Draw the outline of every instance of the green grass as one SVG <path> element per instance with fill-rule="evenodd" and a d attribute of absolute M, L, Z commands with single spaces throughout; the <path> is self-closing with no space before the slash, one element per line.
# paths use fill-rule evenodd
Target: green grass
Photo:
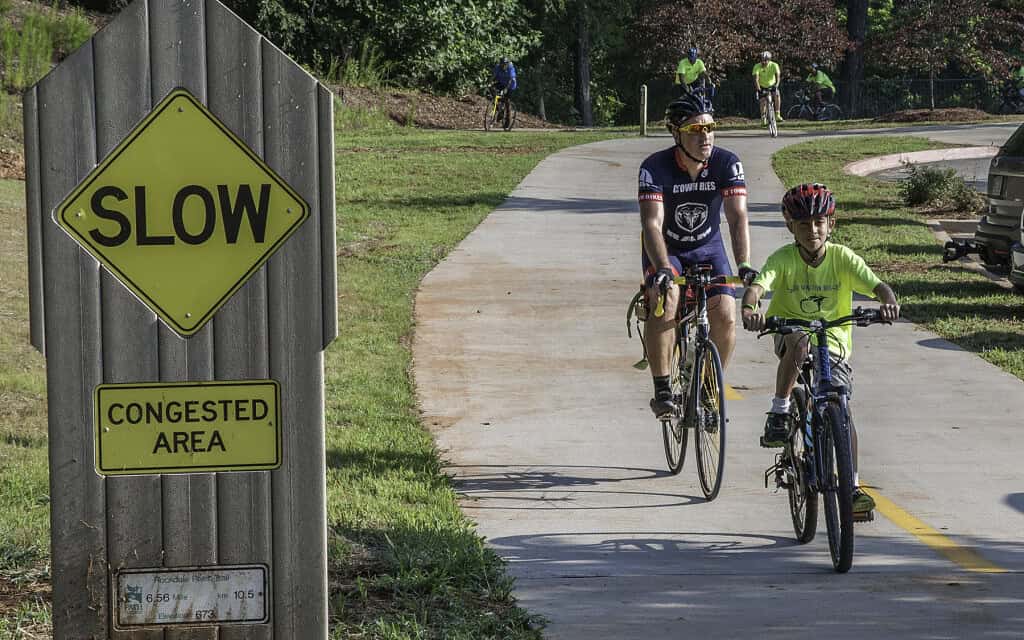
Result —
<path fill-rule="evenodd" d="M 15 17 L 11 11 L 0 26 L 0 89 L 19 93 L 31 86 L 48 73 L 53 62 L 61 60 L 88 40 L 96 30 L 80 8 L 71 8 L 62 12 L 42 6 L 25 10 Z"/>
<path fill-rule="evenodd" d="M 955 263 L 941 263 L 942 248 L 926 225 L 922 214 L 904 205 L 900 197 L 898 184 L 844 174 L 841 168 L 849 162 L 873 156 L 948 146 L 915 137 L 891 137 L 865 136 L 814 141 L 787 147 L 773 156 L 773 167 L 786 186 L 808 181 L 825 182 L 836 194 L 840 219 L 833 240 L 849 246 L 862 255 L 881 277 L 892 285 L 900 300 L 904 316 L 1024 380 L 1024 322 L 1020 313 L 1022 297 Z"/>
<path fill-rule="evenodd" d="M 328 498 L 331 638 L 504 640 L 538 638 L 542 622 L 516 606 L 502 561 L 486 546 L 460 508 L 431 436 L 420 422 L 410 373 L 413 299 L 419 281 L 504 198 L 540 160 L 563 147 L 611 137 L 608 133 L 539 132 L 487 133 L 425 131 L 396 126 L 377 112 L 352 113 L 337 109 L 337 177 L 339 308 L 341 334 L 326 354 Z M 48 486 L 44 361 L 29 345 L 23 182 L 0 181 L 0 293 L 5 303 L 0 309 L 0 580 L 48 580 Z M 0 637 L 48 622 L 48 605 L 36 595 L 27 595 L 17 610 L 0 614 Z"/>

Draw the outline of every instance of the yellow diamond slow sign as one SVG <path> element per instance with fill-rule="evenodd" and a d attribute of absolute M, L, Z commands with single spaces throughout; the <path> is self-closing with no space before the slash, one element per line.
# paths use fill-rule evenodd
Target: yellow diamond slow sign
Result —
<path fill-rule="evenodd" d="M 180 335 L 189 336 L 198 331 L 310 214 L 305 201 L 187 90 L 174 89 L 74 190 L 54 211 L 55 221 Z"/>

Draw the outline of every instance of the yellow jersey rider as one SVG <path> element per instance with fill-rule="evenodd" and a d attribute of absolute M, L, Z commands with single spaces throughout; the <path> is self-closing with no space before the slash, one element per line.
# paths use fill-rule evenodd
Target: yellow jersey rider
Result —
<path fill-rule="evenodd" d="M 762 124 L 767 124 L 766 111 L 768 90 L 772 93 L 776 118 L 776 122 L 782 122 L 781 109 L 781 102 L 778 87 L 781 80 L 781 70 L 778 64 L 772 61 L 772 56 L 768 50 L 761 53 L 761 62 L 754 65 L 752 74 L 755 88 L 759 101 Z"/>

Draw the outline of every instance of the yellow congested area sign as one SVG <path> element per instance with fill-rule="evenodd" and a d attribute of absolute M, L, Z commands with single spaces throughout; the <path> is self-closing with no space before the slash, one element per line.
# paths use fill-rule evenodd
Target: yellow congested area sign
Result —
<path fill-rule="evenodd" d="M 309 217 L 309 206 L 302 198 L 187 90 L 175 89 L 54 209 L 54 220 L 180 335 L 189 336 L 199 330 L 287 238 Z"/>
<path fill-rule="evenodd" d="M 180 473 L 211 471 L 245 471 L 275 469 L 281 465 L 280 387 L 275 380 L 215 381 L 203 382 L 106 384 L 98 386 L 95 393 L 96 470 L 101 475 Z"/>

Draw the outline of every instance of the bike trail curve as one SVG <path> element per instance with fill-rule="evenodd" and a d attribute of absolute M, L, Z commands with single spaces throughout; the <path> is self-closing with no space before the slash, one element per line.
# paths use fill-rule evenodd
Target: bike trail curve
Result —
<path fill-rule="evenodd" d="M 1019 638 L 1024 624 L 1024 483 L 1018 459 L 1024 448 L 1024 383 L 990 364 L 907 322 L 855 330 L 853 408 L 861 436 L 861 479 L 883 498 L 884 513 L 858 527 L 853 570 L 844 576 L 832 573 L 824 529 L 807 545 L 795 544 L 785 494 L 765 489 L 763 474 L 773 455 L 756 444 L 774 382 L 775 361 L 768 342 L 741 330 L 726 382 L 735 390 L 729 402 L 725 477 L 720 497 L 711 503 L 703 501 L 691 449 L 680 476 L 667 473 L 659 426 L 649 413 L 650 375 L 630 367 L 640 356 L 640 342 L 626 337 L 625 306 L 639 285 L 639 218 L 635 195 L 637 168 L 647 154 L 672 144 L 668 137 L 606 141 L 567 149 L 542 161 L 498 208 L 425 278 L 416 299 L 414 372 L 424 423 L 431 428 L 465 510 L 516 578 L 515 594 L 528 610 L 547 617 L 546 639 L 673 638 L 698 634 L 706 638 L 865 638 Z M 769 166 L 774 150 L 812 137 L 786 131 L 774 141 L 757 132 L 719 133 L 717 144 L 738 153 L 746 169 L 754 263 L 790 239 L 777 210 L 783 189 Z M 912 128 L 909 133 L 969 145 L 1001 144 L 1015 126 Z"/>

